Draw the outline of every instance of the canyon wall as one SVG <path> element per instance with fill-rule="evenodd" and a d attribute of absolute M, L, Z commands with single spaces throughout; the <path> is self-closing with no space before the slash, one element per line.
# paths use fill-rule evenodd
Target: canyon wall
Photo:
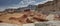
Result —
<path fill-rule="evenodd" d="M 39 4 L 37 8 L 38 11 L 41 11 L 47 13 L 58 12 L 60 12 L 60 0 L 55 0 L 53 1 L 49 1 L 43 4 Z"/>

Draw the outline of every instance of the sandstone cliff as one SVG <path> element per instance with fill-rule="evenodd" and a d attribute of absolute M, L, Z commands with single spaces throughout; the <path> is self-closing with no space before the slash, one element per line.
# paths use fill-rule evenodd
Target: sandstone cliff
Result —
<path fill-rule="evenodd" d="M 53 0 L 55 1 L 50 1 L 46 3 L 42 4 L 39 4 L 37 8 L 39 8 L 36 10 L 40 11 L 47 12 L 59 12 L 60 10 L 60 0 Z"/>

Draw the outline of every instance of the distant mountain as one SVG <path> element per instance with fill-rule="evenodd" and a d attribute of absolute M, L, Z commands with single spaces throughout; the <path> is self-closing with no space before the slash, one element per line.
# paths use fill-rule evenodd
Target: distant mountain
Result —
<path fill-rule="evenodd" d="M 31 10 L 35 10 L 37 6 L 35 5 L 27 5 L 29 6 L 25 7 L 15 9 L 13 8 L 6 9 L 2 12 L 22 12 L 22 11 L 30 9 Z"/>

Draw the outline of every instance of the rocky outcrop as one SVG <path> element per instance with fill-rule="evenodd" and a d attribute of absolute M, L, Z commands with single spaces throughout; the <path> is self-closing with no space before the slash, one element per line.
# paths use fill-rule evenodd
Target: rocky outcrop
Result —
<path fill-rule="evenodd" d="M 43 4 L 39 4 L 38 6 L 38 10 L 43 11 L 52 11 L 50 12 L 60 11 L 60 0 L 53 0 L 55 1 L 50 1 L 46 3 Z"/>
<path fill-rule="evenodd" d="M 23 24 L 30 23 L 41 22 L 45 22 L 50 21 L 46 19 L 46 15 L 44 15 L 44 14 L 33 11 L 24 11 L 26 12 L 16 13 L 10 14 L 8 13 L 4 15 L 4 14 L 0 16 L 0 23 L 5 23 L 18 24 Z"/>

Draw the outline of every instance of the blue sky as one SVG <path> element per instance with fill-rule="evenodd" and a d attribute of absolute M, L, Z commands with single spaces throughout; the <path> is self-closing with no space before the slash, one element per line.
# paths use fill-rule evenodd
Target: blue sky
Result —
<path fill-rule="evenodd" d="M 0 6 L 7 5 L 17 4 L 22 0 L 0 0 Z"/>
<path fill-rule="evenodd" d="M 18 3 L 22 3 L 20 2 L 23 1 L 25 3 L 27 3 L 27 1 L 29 2 L 33 1 L 37 1 L 34 3 L 37 3 L 45 0 L 1 0 L 0 1 L 0 6 L 6 6 L 7 4 L 7 6 L 15 4 L 14 5 L 20 4 Z"/>
<path fill-rule="evenodd" d="M 30 5 L 34 5 L 41 4 L 39 3 L 47 0 L 0 0 L 0 10 L 3 10 L 7 8 L 13 8 L 24 7 Z"/>

